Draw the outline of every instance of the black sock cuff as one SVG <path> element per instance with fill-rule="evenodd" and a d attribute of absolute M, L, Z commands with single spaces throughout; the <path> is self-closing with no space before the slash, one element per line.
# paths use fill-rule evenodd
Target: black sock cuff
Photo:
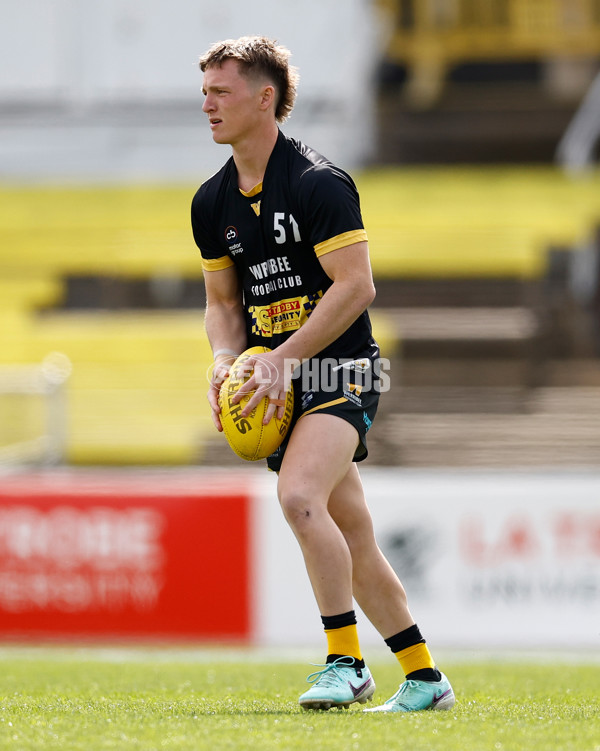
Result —
<path fill-rule="evenodd" d="M 439 682 L 442 678 L 441 672 L 435 667 L 433 668 L 426 668 L 414 671 L 406 675 L 406 680 L 418 680 L 430 682 Z"/>
<path fill-rule="evenodd" d="M 332 663 L 341 658 L 345 661 L 342 666 L 345 666 L 352 667 L 356 669 L 361 669 L 365 667 L 364 659 L 353 658 L 350 656 L 335 654 L 329 654 L 326 659 L 326 663 L 328 664 Z M 350 659 L 354 659 L 352 663 L 350 663 Z"/>
<path fill-rule="evenodd" d="M 408 628 L 386 639 L 385 642 L 392 652 L 396 653 L 419 643 L 426 643 L 416 623 Z"/>
<path fill-rule="evenodd" d="M 346 613 L 332 616 L 320 616 L 325 630 L 330 630 L 342 628 L 351 625 L 355 625 L 357 622 L 355 611 L 351 610 Z"/>

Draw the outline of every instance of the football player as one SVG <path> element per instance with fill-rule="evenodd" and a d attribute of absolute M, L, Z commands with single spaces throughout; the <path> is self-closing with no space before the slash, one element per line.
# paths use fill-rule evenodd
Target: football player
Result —
<path fill-rule="evenodd" d="M 323 709 L 371 700 L 376 686 L 361 653 L 354 607 L 354 598 L 396 656 L 406 677 L 399 689 L 385 704 L 366 711 L 399 712 L 451 708 L 455 700 L 449 680 L 439 671 L 409 610 L 404 587 L 377 545 L 357 466 L 367 455 L 366 437 L 376 412 L 380 388 L 378 347 L 372 336 L 367 308 L 375 297 L 366 232 L 361 217 L 358 192 L 350 176 L 308 146 L 284 134 L 279 128 L 293 109 L 298 79 L 286 48 L 261 36 L 216 42 L 200 59 L 203 81 L 204 109 L 215 143 L 229 145 L 233 153 L 223 168 L 201 186 L 192 200 L 192 232 L 202 254 L 207 302 L 205 324 L 216 362 L 208 396 L 216 429 L 221 429 L 217 392 L 229 365 L 245 348 L 261 344 L 273 350 L 255 361 L 253 374 L 236 395 L 255 392 L 242 412 L 247 415 L 265 395 L 270 399 L 267 422 L 277 410 L 281 419 L 287 383 L 295 377 L 295 420 L 282 446 L 266 462 L 278 475 L 278 496 L 284 514 L 301 547 L 327 639 L 327 662 L 307 679 L 312 684 L 299 700 L 305 709 Z"/>

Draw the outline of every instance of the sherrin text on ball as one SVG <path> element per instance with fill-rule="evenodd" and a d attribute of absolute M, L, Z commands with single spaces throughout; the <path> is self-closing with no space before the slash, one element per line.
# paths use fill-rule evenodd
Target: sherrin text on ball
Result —
<path fill-rule="evenodd" d="M 280 446 L 286 435 L 292 419 L 294 399 L 292 384 L 286 394 L 284 412 L 282 419 L 277 419 L 277 412 L 267 425 L 262 424 L 269 405 L 269 400 L 266 395 L 248 416 L 242 416 L 242 412 L 254 392 L 244 395 L 238 403 L 233 403 L 233 398 L 239 388 L 252 375 L 252 368 L 245 363 L 252 357 L 269 352 L 269 347 L 256 346 L 248 349 L 238 356 L 221 386 L 219 395 L 220 417 L 223 431 L 232 450 L 244 460 L 253 461 L 266 458 Z"/>

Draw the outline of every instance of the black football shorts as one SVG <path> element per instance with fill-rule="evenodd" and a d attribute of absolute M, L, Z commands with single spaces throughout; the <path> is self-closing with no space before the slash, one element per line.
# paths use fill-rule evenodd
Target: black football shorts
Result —
<path fill-rule="evenodd" d="M 278 472 L 280 468 L 291 433 L 297 421 L 303 417 L 314 413 L 335 415 L 352 424 L 357 430 L 359 441 L 353 460 L 357 462 L 367 459 L 368 451 L 366 437 L 376 414 L 382 383 L 380 372 L 381 363 L 378 350 L 374 344 L 370 351 L 353 358 L 344 358 L 337 360 L 330 358 L 319 359 L 315 358 L 303 364 L 294 375 L 294 409 L 291 424 L 286 437 L 280 447 L 267 458 L 267 465 L 270 470 Z"/>

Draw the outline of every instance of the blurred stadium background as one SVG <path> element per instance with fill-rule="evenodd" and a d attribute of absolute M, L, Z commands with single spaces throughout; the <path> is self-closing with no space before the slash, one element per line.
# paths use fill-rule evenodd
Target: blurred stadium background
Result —
<path fill-rule="evenodd" d="M 1 486 L 9 489 L 17 476 L 41 477 L 40 471 L 105 468 L 118 479 L 118 468 L 178 468 L 197 480 L 217 467 L 240 465 L 210 423 L 205 394 L 210 351 L 203 332 L 203 275 L 189 227 L 189 204 L 196 187 L 229 156 L 212 142 L 202 114 L 198 56 L 214 39 L 264 32 L 290 47 L 302 78 L 297 108 L 284 130 L 307 142 L 353 173 L 360 189 L 378 294 L 372 313 L 383 356 L 389 358 L 392 390 L 384 395 L 370 442 L 370 466 L 409 470 L 578 471 L 595 478 L 600 459 L 600 0 L 307 0 L 300 10 L 286 2 L 205 2 L 24 0 L 0 7 L 0 443 Z M 591 574 L 595 607 L 600 601 L 600 552 L 596 541 L 581 564 Z M 587 518 L 600 527 L 591 505 Z"/>

